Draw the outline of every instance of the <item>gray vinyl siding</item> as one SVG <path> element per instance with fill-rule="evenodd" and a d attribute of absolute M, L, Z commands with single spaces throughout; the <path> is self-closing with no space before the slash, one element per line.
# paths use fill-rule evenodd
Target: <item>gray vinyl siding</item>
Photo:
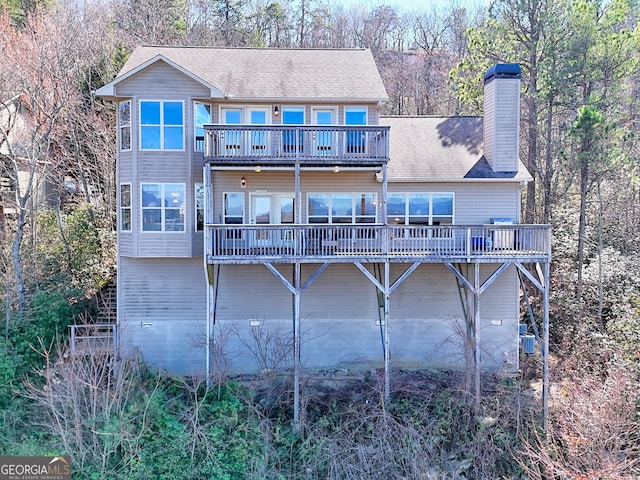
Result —
<path fill-rule="evenodd" d="M 203 154 L 193 154 L 193 102 L 190 96 L 203 96 L 203 88 L 184 75 L 163 64 L 157 64 L 153 68 L 146 70 L 126 81 L 119 88 L 127 87 L 126 94 L 132 95 L 132 151 L 118 152 L 118 183 L 132 183 L 132 232 L 119 234 L 119 255 L 131 257 L 203 257 L 203 233 L 195 230 L 194 183 L 202 181 Z M 139 100 L 156 99 L 160 100 L 173 99 L 182 101 L 184 112 L 184 151 L 139 151 Z M 142 232 L 140 222 L 140 184 L 145 182 L 156 183 L 183 183 L 185 187 L 185 231 L 160 233 L 152 232 Z M 140 79 L 147 75 L 160 75 L 159 80 Z"/>
<path fill-rule="evenodd" d="M 469 182 L 465 183 L 401 183 L 389 184 L 388 192 L 449 192 L 454 194 L 454 223 L 460 225 L 470 225 L 489 224 L 492 218 L 510 218 L 517 223 L 520 217 L 520 203 L 521 187 L 517 182 L 503 183 Z M 215 223 L 222 223 L 223 194 L 227 192 L 245 193 L 245 220 L 248 221 L 251 193 L 294 193 L 294 174 L 289 171 L 272 171 L 264 170 L 258 174 L 251 169 L 244 171 L 215 171 L 213 175 L 214 219 Z M 338 173 L 303 170 L 301 174 L 301 184 L 303 211 L 302 216 L 303 223 L 307 221 L 306 202 L 308 193 L 343 192 L 365 193 L 372 192 L 377 193 L 379 202 L 382 201 L 382 184 L 376 181 L 373 171 L 343 171 Z M 240 181 L 244 176 L 247 183 L 246 189 L 241 188 Z M 378 222 L 384 223 L 379 207 Z"/>
<path fill-rule="evenodd" d="M 210 91 L 206 88 L 189 77 L 163 62 L 157 62 L 122 82 L 116 86 L 116 96 L 143 96 L 146 98 L 163 98 L 167 95 L 175 95 L 177 91 L 181 97 L 188 97 L 201 98 L 210 96 Z"/>
<path fill-rule="evenodd" d="M 223 195 L 228 192 L 245 193 L 245 220 L 248 222 L 251 193 L 288 193 L 293 194 L 295 190 L 293 171 L 272 171 L 264 170 L 259 173 L 250 170 L 245 171 L 213 171 L 213 179 L 214 222 L 222 224 L 223 212 Z M 303 171 L 301 173 L 301 185 L 303 209 L 302 214 L 303 223 L 307 221 L 306 203 L 307 199 L 307 193 L 325 193 L 332 192 L 377 193 L 378 201 L 382 201 L 382 185 L 375 181 L 375 175 L 373 171 L 344 171 L 339 173 L 314 171 Z M 240 183 L 243 176 L 247 183 L 246 188 L 242 189 Z"/>
<path fill-rule="evenodd" d="M 302 359 L 305 366 L 311 368 L 379 366 L 383 361 L 380 324 L 375 287 L 351 264 L 332 264 L 301 296 Z M 389 338 L 393 366 L 459 368 L 464 367 L 463 340 L 460 333 L 464 331 L 463 309 L 454 276 L 443 265 L 421 265 L 391 296 L 390 305 Z M 223 266 L 221 270 L 216 312 L 218 335 L 224 335 L 228 356 L 234 358 L 233 370 L 237 372 L 254 372 L 263 366 L 245 347 L 256 339 L 256 328 L 263 339 L 280 337 L 283 342 L 291 336 L 291 295 L 275 276 L 261 266 Z M 512 266 L 482 294 L 480 316 L 481 361 L 483 368 L 494 370 L 509 370 L 517 364 L 518 332 L 517 278 Z M 391 277 L 396 279 L 407 267 L 392 264 Z M 495 270 L 496 266 L 481 266 L 482 282 Z M 303 279 L 311 275 L 319 265 L 303 265 Z M 282 265 L 278 268 L 285 277 L 291 278 L 291 266 Z M 473 266 L 469 266 L 469 273 L 473 278 Z"/>
<path fill-rule="evenodd" d="M 477 182 L 468 182 L 466 183 L 401 183 L 389 184 L 388 193 L 399 192 L 449 192 L 454 193 L 454 223 L 458 225 L 480 225 L 490 223 L 492 218 L 511 218 L 516 224 L 520 217 L 521 187 L 517 182 L 501 183 Z"/>
<path fill-rule="evenodd" d="M 519 160 L 519 95 L 520 81 L 515 79 L 494 79 L 485 86 L 484 108 L 485 112 L 484 121 L 484 148 L 485 154 L 493 170 L 497 172 L 514 172 L 518 170 Z"/>
<path fill-rule="evenodd" d="M 201 260 L 153 259 L 141 259 L 121 258 L 119 262 L 118 283 L 118 316 L 122 353 L 126 358 L 139 354 L 148 365 L 167 369 L 173 373 L 186 375 L 204 374 L 205 370 L 206 290 L 206 280 Z"/>

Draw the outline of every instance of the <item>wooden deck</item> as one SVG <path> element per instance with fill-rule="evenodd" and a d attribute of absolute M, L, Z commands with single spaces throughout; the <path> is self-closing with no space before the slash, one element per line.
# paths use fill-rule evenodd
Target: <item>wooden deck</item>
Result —
<path fill-rule="evenodd" d="M 292 165 L 298 162 L 306 166 L 339 165 L 381 165 L 389 161 L 389 127 L 377 125 L 225 125 L 205 125 L 206 136 L 201 141 L 205 148 L 205 161 L 219 165 Z"/>
<path fill-rule="evenodd" d="M 373 225 L 267 225 L 263 226 L 247 225 L 208 225 L 211 246 L 206 261 L 211 264 L 222 263 L 233 264 L 273 262 L 288 263 L 292 262 L 313 263 L 338 262 L 401 262 L 414 261 L 438 263 L 502 263 L 510 261 L 546 263 L 551 259 L 550 225 L 407 226 Z"/>

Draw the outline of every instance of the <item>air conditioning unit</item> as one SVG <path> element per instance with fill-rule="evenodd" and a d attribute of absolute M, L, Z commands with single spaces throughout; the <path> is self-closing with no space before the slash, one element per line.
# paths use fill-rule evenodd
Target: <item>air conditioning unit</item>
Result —
<path fill-rule="evenodd" d="M 535 354 L 535 335 L 529 334 L 525 334 L 520 336 L 520 340 L 521 346 L 523 353 L 528 354 Z"/>

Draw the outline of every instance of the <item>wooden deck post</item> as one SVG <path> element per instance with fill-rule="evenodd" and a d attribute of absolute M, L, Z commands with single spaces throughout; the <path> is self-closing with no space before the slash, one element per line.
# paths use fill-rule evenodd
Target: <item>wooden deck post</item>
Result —
<path fill-rule="evenodd" d="M 293 325 L 294 347 L 294 379 L 293 383 L 294 395 L 294 410 L 293 429 L 295 433 L 300 433 L 301 428 L 300 415 L 300 373 L 301 367 L 300 362 L 301 358 L 300 351 L 300 300 L 301 290 L 300 286 L 301 276 L 301 266 L 300 262 L 295 262 L 294 267 L 294 289 L 293 298 Z"/>

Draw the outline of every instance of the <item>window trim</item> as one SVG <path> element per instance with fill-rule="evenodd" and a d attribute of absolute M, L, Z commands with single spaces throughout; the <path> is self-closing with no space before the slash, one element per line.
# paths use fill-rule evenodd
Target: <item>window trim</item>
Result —
<path fill-rule="evenodd" d="M 119 216 L 118 223 L 118 227 L 120 232 L 126 232 L 128 233 L 133 231 L 132 198 L 132 182 L 124 182 L 120 184 L 118 192 L 118 212 Z M 128 205 L 123 205 L 123 187 L 129 187 L 129 200 Z M 123 228 L 124 212 L 129 211 L 129 224 L 128 228 Z"/>
<path fill-rule="evenodd" d="M 132 112 L 132 103 L 131 99 L 129 99 L 118 103 L 118 145 L 120 151 L 132 151 L 132 143 L 131 130 L 132 124 L 131 120 Z M 128 123 L 123 123 L 123 107 L 128 104 L 129 115 Z M 125 137 L 123 134 L 124 131 L 128 131 L 128 147 L 123 147 L 123 142 Z"/>
<path fill-rule="evenodd" d="M 413 191 L 409 192 L 388 192 L 387 197 L 387 202 L 392 195 L 400 195 L 404 196 L 404 214 L 402 214 L 404 221 L 399 223 L 390 223 L 389 218 L 401 216 L 390 214 L 387 210 L 387 217 L 384 222 L 388 225 L 422 225 L 418 223 L 410 223 L 411 217 L 428 217 L 428 221 L 427 225 L 433 226 L 434 217 L 451 217 L 451 225 L 455 225 L 455 192 L 430 191 L 426 192 Z M 433 199 L 434 195 L 451 195 L 452 209 L 452 215 L 434 215 L 433 208 Z M 409 199 L 411 195 L 427 195 L 429 199 L 429 210 L 428 214 L 412 215 L 410 212 L 410 208 Z M 388 209 L 389 204 L 387 204 Z"/>
<path fill-rule="evenodd" d="M 355 141 L 350 139 L 357 139 L 357 131 L 353 131 L 345 132 L 344 139 L 344 153 L 348 155 L 366 155 L 368 148 L 369 133 L 365 129 L 361 134 L 361 141 Z M 366 106 L 349 105 L 344 107 L 343 112 L 344 126 L 358 126 L 360 125 L 364 126 L 369 125 L 369 108 Z M 349 110 L 354 111 L 364 111 L 364 123 L 360 124 L 347 123 L 347 114 Z M 351 148 L 354 151 L 350 151 Z"/>
<path fill-rule="evenodd" d="M 186 232 L 186 222 L 187 218 L 185 214 L 185 208 L 187 204 L 186 194 L 187 196 L 186 184 L 183 182 L 140 182 L 140 186 L 139 190 L 140 194 L 140 232 L 146 234 L 161 233 L 180 234 Z M 160 185 L 160 193 L 161 199 L 165 199 L 165 190 L 167 185 L 179 185 L 182 187 L 183 197 L 184 197 L 181 205 L 177 207 L 168 207 L 161 203 L 159 206 L 145 206 L 142 198 L 143 192 L 143 185 Z M 160 222 L 161 227 L 160 230 L 145 230 L 144 227 L 145 226 L 144 217 L 145 210 L 155 210 L 159 208 L 161 217 Z M 166 230 L 166 216 L 167 210 L 178 210 L 178 212 L 182 211 L 182 230 Z"/>
<path fill-rule="evenodd" d="M 205 188 L 204 183 L 196 182 L 194 185 L 194 232 L 203 232 L 205 223 Z M 198 216 L 201 211 L 201 217 Z"/>
<path fill-rule="evenodd" d="M 212 104 L 199 101 L 193 101 L 193 147 L 195 152 L 204 152 L 205 144 L 206 132 L 203 132 L 202 141 L 202 149 L 198 148 L 198 137 L 197 132 L 198 128 L 203 128 L 203 125 L 212 123 L 212 115 L 214 106 Z M 207 123 L 199 124 L 197 115 L 198 113 L 197 105 L 202 105 L 208 107 L 209 111 L 209 118 Z"/>
<path fill-rule="evenodd" d="M 139 151 L 158 151 L 181 152 L 185 151 L 185 113 L 184 106 L 185 102 L 182 100 L 165 99 L 161 100 L 155 99 L 140 99 L 138 102 L 138 117 L 139 123 L 138 127 L 139 139 Z M 160 113 L 159 124 L 142 124 L 143 103 L 160 103 Z M 181 106 L 181 124 L 166 124 L 164 120 L 165 111 L 164 106 L 167 103 L 179 103 Z M 143 140 L 143 127 L 158 127 L 160 132 L 159 143 L 159 148 L 145 148 Z M 174 128 L 180 127 L 182 129 L 181 140 L 181 148 L 165 148 L 165 130 L 167 127 Z"/>
<path fill-rule="evenodd" d="M 235 215 L 227 215 L 226 210 L 227 205 L 226 200 L 228 195 L 238 195 L 242 200 L 242 221 L 240 225 L 244 224 L 245 224 L 247 203 L 245 193 L 236 191 L 226 191 L 222 193 L 222 213 L 221 211 L 222 223 L 225 225 L 238 225 L 240 224 L 234 223 L 228 223 L 226 218 L 237 217 L 239 216 Z"/>
<path fill-rule="evenodd" d="M 337 192 L 308 192 L 306 195 L 306 216 L 307 224 L 312 224 L 359 225 L 371 225 L 376 224 L 378 220 L 379 208 L 378 192 L 373 191 L 345 192 Z M 351 195 L 351 222 L 334 222 L 333 218 L 347 218 L 343 215 L 338 215 L 333 213 L 333 195 Z M 311 195 L 326 195 L 328 198 L 327 215 L 310 215 L 309 202 Z M 358 197 L 363 195 L 373 195 L 373 202 L 375 206 L 375 211 L 373 215 L 357 215 L 357 205 Z M 311 222 L 311 218 L 323 218 L 327 217 L 327 222 Z M 357 218 L 371 218 L 373 222 L 358 222 Z"/>

